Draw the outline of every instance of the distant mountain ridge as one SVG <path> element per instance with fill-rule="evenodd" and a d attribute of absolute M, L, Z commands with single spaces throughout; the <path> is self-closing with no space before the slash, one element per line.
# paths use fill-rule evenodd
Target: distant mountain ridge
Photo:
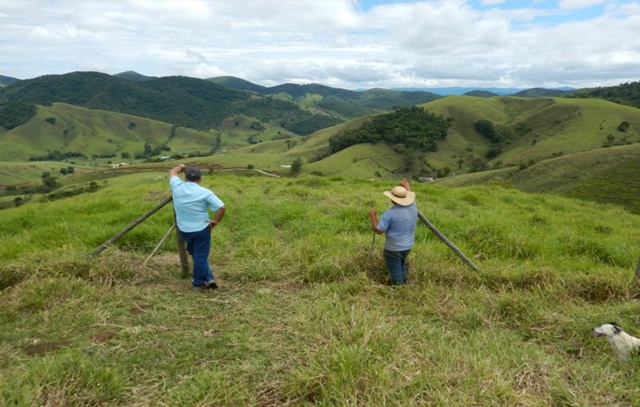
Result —
<path fill-rule="evenodd" d="M 522 97 L 534 98 L 539 97 L 557 97 L 562 96 L 570 92 L 566 90 L 556 89 L 532 88 L 515 93 L 513 96 Z"/>
<path fill-rule="evenodd" d="M 217 127 L 224 118 L 239 114 L 266 120 L 298 135 L 304 135 L 355 118 L 392 110 L 395 107 L 412 106 L 438 99 L 439 95 L 426 92 L 405 92 L 381 89 L 358 92 L 316 84 L 304 85 L 284 84 L 268 88 L 233 77 L 224 77 L 207 80 L 181 76 L 155 77 L 147 76 L 131 71 L 127 71 L 115 75 L 93 72 L 75 72 L 57 75 L 46 75 L 31 79 L 14 81 L 0 91 L 0 104 L 7 101 L 40 104 L 59 102 L 95 109 L 102 109 L 165 121 L 196 129 L 208 129 Z M 257 98 L 246 91 L 263 96 Z"/>
<path fill-rule="evenodd" d="M 487 98 L 491 97 L 500 96 L 499 94 L 492 92 L 481 90 L 475 90 L 464 93 L 465 96 L 471 96 Z"/>
<path fill-rule="evenodd" d="M 92 109 L 99 109 L 134 115 L 172 123 L 176 125 L 203 130 L 207 130 L 218 127 L 225 118 L 236 115 L 243 115 L 261 118 L 299 135 L 309 134 L 319 129 L 340 123 L 342 120 L 321 112 L 310 112 L 291 102 L 264 97 L 257 98 L 246 93 L 205 80 L 186 77 L 168 77 L 131 80 L 96 72 L 76 72 L 62 75 L 48 75 L 29 80 L 18 81 L 0 89 L 0 101 L 29 103 L 47 105 L 56 102 L 61 102 Z"/>
<path fill-rule="evenodd" d="M 491 87 L 487 88 L 477 87 L 435 87 L 431 88 L 403 87 L 386 89 L 378 88 L 363 90 L 348 90 L 317 84 L 298 85 L 294 84 L 283 84 L 270 87 L 266 87 L 232 76 L 223 76 L 206 79 L 211 81 L 241 90 L 247 90 L 266 95 L 271 95 L 283 92 L 288 93 L 295 97 L 299 97 L 307 93 L 314 93 L 337 96 L 358 101 L 357 94 L 386 90 L 390 92 L 413 93 L 415 99 L 422 97 L 435 99 L 442 96 L 470 94 L 476 96 L 489 97 L 489 94 L 500 96 L 543 97 L 549 96 L 554 97 L 575 90 L 575 88 L 563 87 L 550 89 L 540 88 L 525 89 L 521 88 L 503 88 Z M 418 103 L 427 103 L 428 101 Z"/>
<path fill-rule="evenodd" d="M 0 75 L 0 86 L 4 86 L 19 81 L 19 79 L 11 77 Z"/>
<path fill-rule="evenodd" d="M 251 82 L 243 79 L 231 76 L 222 76 L 218 77 L 205 79 L 225 86 L 228 86 L 240 90 L 245 90 L 254 92 L 259 93 L 265 92 L 268 88 Z"/>
<path fill-rule="evenodd" d="M 437 99 L 442 96 L 431 92 L 419 91 L 402 91 L 376 88 L 363 91 L 354 91 L 317 84 L 306 84 L 302 85 L 288 83 L 270 87 L 261 86 L 236 77 L 226 76 L 206 79 L 213 82 L 239 90 L 245 90 L 268 96 L 288 95 L 295 101 L 308 104 L 310 99 L 317 98 L 312 101 L 314 106 L 329 111 L 350 111 L 350 117 L 358 117 L 379 112 L 391 110 L 395 107 L 411 106 L 429 102 Z"/>
<path fill-rule="evenodd" d="M 128 71 L 113 75 L 116 77 L 133 81 L 146 81 L 148 80 L 157 79 L 157 77 L 151 76 L 146 76 L 133 71 Z"/>
<path fill-rule="evenodd" d="M 422 87 L 418 88 L 406 87 L 401 88 L 392 88 L 396 90 L 409 91 L 424 91 L 433 92 L 444 96 L 447 95 L 461 95 L 476 91 L 490 92 L 491 93 L 502 96 L 515 96 L 519 93 L 528 91 L 530 88 L 511 88 L 487 87 L 430 87 L 426 88 Z M 549 89 L 541 88 L 531 88 L 532 89 L 543 89 L 551 93 L 542 96 L 557 96 L 557 94 L 554 95 L 550 94 L 558 91 L 569 92 L 576 90 L 576 88 L 568 87 L 560 87 L 558 88 L 553 88 Z"/>

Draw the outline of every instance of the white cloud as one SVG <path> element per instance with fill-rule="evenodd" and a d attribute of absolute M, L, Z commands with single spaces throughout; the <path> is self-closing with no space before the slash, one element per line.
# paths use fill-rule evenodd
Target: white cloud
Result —
<path fill-rule="evenodd" d="M 636 80 L 640 58 L 640 1 L 559 0 L 555 9 L 546 1 L 532 0 L 519 8 L 504 0 L 480 0 L 481 8 L 474 7 L 475 2 L 459 0 L 377 1 L 365 8 L 355 0 L 90 0 L 0 0 L 0 74 L 22 78 L 90 69 L 110 73 L 132 70 L 152 76 L 183 75 L 205 78 L 230 74 L 267 86 L 285 83 L 319 83 L 346 88 L 442 86 L 446 85 L 531 87 L 536 86 L 606 86 Z"/>
<path fill-rule="evenodd" d="M 606 3 L 611 3 L 611 0 L 559 0 L 558 5 L 560 9 L 574 9 L 587 8 L 592 6 L 601 4 Z"/>

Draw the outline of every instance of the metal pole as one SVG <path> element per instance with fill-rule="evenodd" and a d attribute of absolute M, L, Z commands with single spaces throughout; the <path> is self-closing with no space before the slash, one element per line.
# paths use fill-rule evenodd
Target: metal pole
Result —
<path fill-rule="evenodd" d="M 480 271 L 474 263 L 469 259 L 448 239 L 418 210 L 418 216 L 423 223 L 443 242 L 461 259 L 469 266 L 476 271 Z"/>

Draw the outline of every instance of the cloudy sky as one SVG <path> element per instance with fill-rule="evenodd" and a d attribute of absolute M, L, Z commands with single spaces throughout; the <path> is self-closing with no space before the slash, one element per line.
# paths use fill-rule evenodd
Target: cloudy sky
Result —
<path fill-rule="evenodd" d="M 97 71 L 111 74 L 133 71 L 150 76 L 182 75 L 203 78 L 231 75 L 266 86 L 288 83 L 317 83 L 347 89 L 460 86 L 465 87 L 584 87 L 607 86 L 640 80 L 640 1 L 575 0 L 193 0 L 0 0 L 0 74 L 21 79 L 79 71 Z"/>

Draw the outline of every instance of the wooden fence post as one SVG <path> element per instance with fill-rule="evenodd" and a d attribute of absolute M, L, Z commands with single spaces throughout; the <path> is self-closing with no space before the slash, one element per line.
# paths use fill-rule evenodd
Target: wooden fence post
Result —
<path fill-rule="evenodd" d="M 176 225 L 176 235 L 178 248 L 179 252 L 182 271 L 184 276 L 188 276 L 191 275 L 191 271 L 189 265 L 188 253 L 187 252 L 184 240 L 177 226 L 177 221 L 176 216 L 174 210 L 174 221 Z"/>
<path fill-rule="evenodd" d="M 171 195 L 155 207 L 140 217 L 130 224 L 124 229 L 106 241 L 88 255 L 92 256 L 96 256 L 108 247 L 112 243 L 116 241 L 142 222 L 147 218 L 156 212 L 163 207 L 168 203 L 172 201 L 172 197 Z"/>

